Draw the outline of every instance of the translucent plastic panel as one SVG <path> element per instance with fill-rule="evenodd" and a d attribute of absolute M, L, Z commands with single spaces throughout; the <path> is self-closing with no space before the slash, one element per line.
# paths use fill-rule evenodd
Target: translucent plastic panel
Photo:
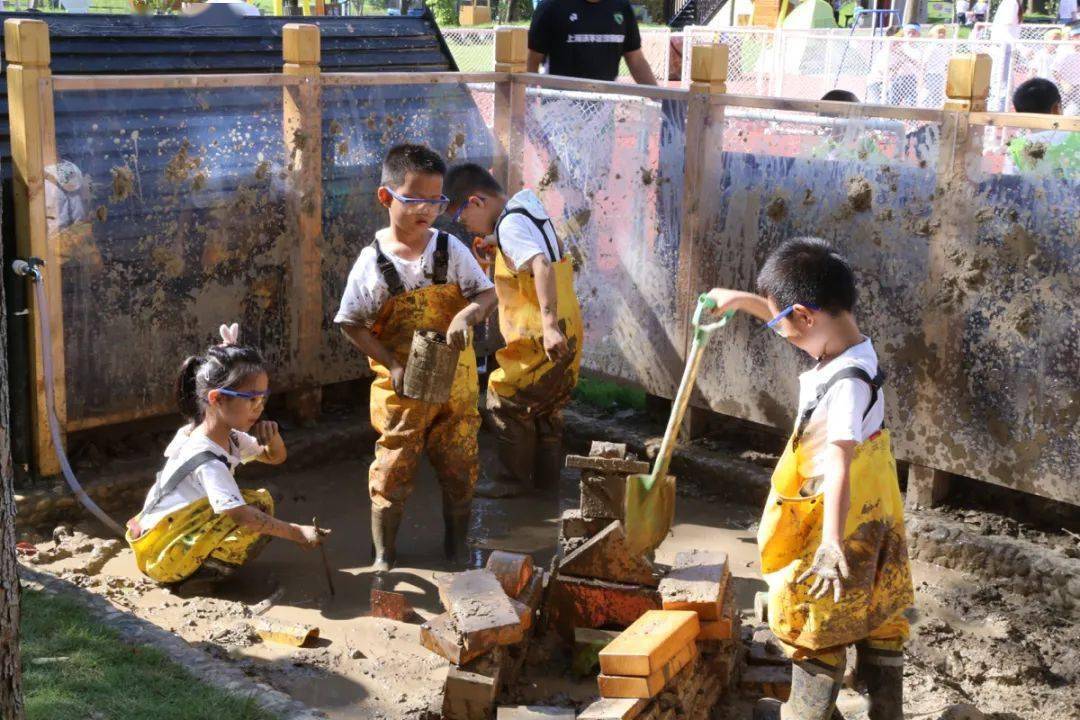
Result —
<path fill-rule="evenodd" d="M 580 266 L 575 280 L 585 319 L 584 365 L 590 370 L 636 383 L 657 394 L 672 393 L 681 369 L 680 323 L 676 317 L 676 282 L 683 193 L 686 102 L 660 102 L 630 97 L 530 89 L 527 95 L 524 183 L 538 192 L 557 223 L 558 232 L 571 246 Z"/>
<path fill-rule="evenodd" d="M 321 376 L 323 383 L 352 378 L 366 373 L 366 364 L 331 323 L 339 304 L 347 276 L 361 249 L 373 241 L 375 232 L 388 224 L 387 212 L 376 202 L 383 158 L 392 146 L 402 143 L 423 143 L 440 152 L 449 163 L 469 161 L 491 168 L 496 147 L 491 131 L 494 89 L 492 85 L 436 84 L 397 86 L 348 86 L 326 87 L 323 91 L 324 154 L 323 159 L 323 240 L 322 247 L 324 324 Z"/>
<path fill-rule="evenodd" d="M 62 258 L 64 330 L 68 415 L 73 420 L 168 406 L 173 376 L 182 358 L 206 348 L 222 322 L 240 322 L 242 339 L 264 350 L 278 383 L 290 375 L 289 249 L 292 241 L 286 220 L 281 88 L 221 90 L 69 91 L 55 94 L 57 163 L 46 169 L 50 238 Z"/>

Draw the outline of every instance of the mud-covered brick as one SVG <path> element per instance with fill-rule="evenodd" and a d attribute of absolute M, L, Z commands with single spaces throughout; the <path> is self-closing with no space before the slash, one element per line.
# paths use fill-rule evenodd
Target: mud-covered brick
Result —
<path fill-rule="evenodd" d="M 602 698 L 588 706 L 577 716 L 577 720 L 637 720 L 649 704 L 649 700 L 634 698 Z"/>
<path fill-rule="evenodd" d="M 619 521 L 612 521 L 602 530 L 576 549 L 564 556 L 560 564 L 560 572 L 564 574 L 612 581 L 616 582 L 655 586 L 659 583 L 660 577 L 652 564 L 641 555 L 631 555 L 626 546 L 626 540 L 622 525 Z"/>
<path fill-rule="evenodd" d="M 496 550 L 488 557 L 486 568 L 497 577 L 504 590 L 509 597 L 516 598 L 527 585 L 533 574 L 533 561 L 531 555 L 525 554 Z"/>
<path fill-rule="evenodd" d="M 582 477 L 579 487 L 580 491 L 580 510 L 583 517 L 593 519 L 622 519 L 624 515 L 624 505 L 626 477 L 622 475 L 608 475 L 591 474 Z"/>
<path fill-rule="evenodd" d="M 594 441 L 591 442 L 589 453 L 590 457 L 621 459 L 625 459 L 627 454 L 627 445 L 624 443 L 616 443 L 604 441 Z"/>
<path fill-rule="evenodd" d="M 525 636 L 520 617 L 495 575 L 487 570 L 472 570 L 453 575 L 445 588 L 445 601 L 454 624 L 462 635 L 465 649 L 495 644 L 504 645 L 518 642 Z"/>
<path fill-rule="evenodd" d="M 300 647 L 319 637 L 319 629 L 311 625 L 294 625 L 277 622 L 266 618 L 258 618 L 252 628 L 263 641 Z"/>
<path fill-rule="evenodd" d="M 376 589 L 371 589 L 370 601 L 373 617 L 381 618 L 404 622 L 413 612 L 405 596 L 401 593 Z"/>
<path fill-rule="evenodd" d="M 712 551 L 693 550 L 678 553 L 670 570 L 659 586 L 664 609 L 695 610 L 702 620 L 715 621 L 720 619 L 724 602 L 724 595 L 730 576 L 727 553 Z"/>
<path fill-rule="evenodd" d="M 652 587 L 619 583 L 561 575 L 552 578 L 547 607 L 548 624 L 569 639 L 577 627 L 598 628 L 605 627 L 626 628 L 647 611 L 660 609 L 659 593 Z"/>
<path fill-rule="evenodd" d="M 601 518 L 583 518 L 580 508 L 574 508 L 563 512 L 560 525 L 561 537 L 568 539 L 587 538 L 592 537 L 611 521 Z"/>
<path fill-rule="evenodd" d="M 451 666 L 448 672 L 444 689 L 444 695 L 442 712 L 444 720 L 490 720 L 493 716 L 493 705 L 498 692 L 498 677 L 462 668 Z"/>
<path fill-rule="evenodd" d="M 528 583 L 525 587 L 514 599 L 518 600 L 531 608 L 535 611 L 539 610 L 543 598 L 543 594 L 545 573 L 541 570 L 534 570 L 534 571 Z"/>
<path fill-rule="evenodd" d="M 566 461 L 566 467 L 573 469 L 579 469 L 583 471 L 583 476 L 592 471 L 593 474 L 612 474 L 616 475 L 643 474 L 650 472 L 649 464 L 640 460 L 608 458 L 574 455 L 568 455 Z"/>
<path fill-rule="evenodd" d="M 544 706 L 528 706 L 520 705 L 518 706 L 501 707 L 497 708 L 496 720 L 575 720 L 575 711 L 571 708 Z"/>
<path fill-rule="evenodd" d="M 762 697 L 771 697 L 779 700 L 786 701 L 790 693 L 791 679 L 791 665 L 782 666 L 776 665 L 751 665 L 746 668 L 742 675 L 740 682 L 740 688 L 745 692 Z"/>
<path fill-rule="evenodd" d="M 448 613 L 443 613 L 422 624 L 420 628 L 420 642 L 423 647 L 443 657 L 455 665 L 464 665 L 495 647 L 494 643 L 486 647 L 478 645 L 469 650 L 465 649 L 461 634 L 454 625 Z"/>

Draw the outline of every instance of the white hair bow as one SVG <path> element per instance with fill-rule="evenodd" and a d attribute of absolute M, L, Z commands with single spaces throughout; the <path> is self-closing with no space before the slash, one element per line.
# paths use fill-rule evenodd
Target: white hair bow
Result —
<path fill-rule="evenodd" d="M 219 329 L 219 331 L 222 341 L 221 345 L 237 345 L 239 336 L 239 327 L 236 322 L 231 325 L 222 324 Z"/>

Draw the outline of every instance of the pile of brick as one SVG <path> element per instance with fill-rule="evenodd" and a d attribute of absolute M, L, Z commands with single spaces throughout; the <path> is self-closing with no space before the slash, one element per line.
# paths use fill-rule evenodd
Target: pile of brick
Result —
<path fill-rule="evenodd" d="M 514 685 L 524 663 L 532 630 L 543 595 L 545 574 L 542 570 L 535 569 L 530 555 L 495 551 L 489 558 L 485 569 L 472 570 L 446 576 L 439 582 L 439 597 L 446 611 L 421 626 L 421 642 L 423 646 L 451 662 L 444 689 L 442 716 L 448 720 L 486 720 L 492 716 L 494 704 L 502 688 Z"/>
<path fill-rule="evenodd" d="M 747 666 L 741 677 L 741 688 L 745 694 L 755 697 L 770 697 L 786 701 L 790 693 L 791 675 L 791 662 L 784 652 L 779 642 L 765 623 L 767 616 L 765 593 L 759 593 L 755 599 L 755 612 L 759 625 L 744 630 L 744 642 L 748 645 Z"/>
<path fill-rule="evenodd" d="M 579 508 L 563 512 L 560 525 L 559 551 L 546 609 L 548 625 L 569 640 L 577 629 L 626 628 L 646 612 L 662 608 L 657 587 L 664 573 L 645 557 L 631 555 L 627 550 L 622 526 L 626 475 L 648 473 L 649 464 L 626 456 L 626 445 L 594 441 L 588 456 L 569 455 L 565 465 L 581 471 Z"/>

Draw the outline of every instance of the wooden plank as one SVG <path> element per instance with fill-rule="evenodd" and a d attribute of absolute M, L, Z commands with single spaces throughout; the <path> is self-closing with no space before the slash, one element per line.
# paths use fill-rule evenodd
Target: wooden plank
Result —
<path fill-rule="evenodd" d="M 971 125 L 984 126 L 1019 128 L 1037 130 L 1061 130 L 1071 132 L 1080 132 L 1080 116 L 1065 116 L 1027 113 L 1009 113 L 973 112 L 967 116 Z"/>
<path fill-rule="evenodd" d="M 486 569 L 493 573 L 499 581 L 508 596 L 512 598 L 518 597 L 528 584 L 533 574 L 533 563 L 531 555 L 526 554 L 495 550 L 489 555 L 486 565 Z"/>
<path fill-rule="evenodd" d="M 659 576 L 650 562 L 642 556 L 631 555 L 626 546 L 626 540 L 621 521 L 615 520 L 579 547 L 564 557 L 560 564 L 560 571 L 565 574 L 582 577 L 595 578 L 615 582 L 637 584 L 655 587 L 659 581 Z"/>
<path fill-rule="evenodd" d="M 494 161 L 494 174 L 510 195 L 521 189 L 521 170 L 523 159 L 525 99 L 525 87 L 510 81 L 513 76 L 526 70 L 527 44 L 527 32 L 525 28 L 501 27 L 495 31 L 495 70 L 507 73 L 507 80 L 498 82 L 495 87 L 493 130 L 498 144 Z"/>
<path fill-rule="evenodd" d="M 47 147 L 55 148 L 55 140 L 50 63 L 51 58 L 48 27 L 42 20 L 9 19 L 4 22 L 4 36 L 7 70 L 8 107 L 13 174 L 16 255 L 23 258 L 36 257 L 46 261 L 42 273 L 49 314 L 51 346 L 43 351 L 49 353 L 53 368 L 52 388 L 56 416 L 63 434 L 66 427 L 67 406 L 66 397 L 61 262 L 58 243 L 49 243 L 44 176 Z M 60 468 L 48 423 L 42 344 L 36 320 L 41 311 L 33 292 L 28 292 L 30 371 L 34 380 L 33 399 L 30 404 L 34 464 L 39 475 L 46 476 L 59 474 Z"/>
<path fill-rule="evenodd" d="M 594 470 L 603 473 L 642 474 L 649 472 L 651 466 L 646 462 L 622 458 L 616 458 L 572 455 L 568 455 L 566 459 L 566 468 Z"/>
<path fill-rule="evenodd" d="M 636 698 L 602 698 L 587 707 L 577 716 L 577 720 L 635 720 L 648 705 L 648 700 Z"/>
<path fill-rule="evenodd" d="M 482 84 L 507 82 L 510 74 L 506 72 L 465 73 L 440 71 L 440 72 L 324 72 L 321 81 L 324 86 L 365 86 L 388 85 L 430 85 L 453 84 Z"/>
<path fill-rule="evenodd" d="M 851 104 L 833 101 L 809 100 L 731 94 L 727 93 L 717 98 L 715 103 L 727 107 L 739 107 L 769 110 L 810 113 L 818 115 L 829 114 L 850 115 L 852 111 Z M 943 110 L 866 104 L 858 104 L 859 117 L 879 118 L 908 121 L 942 122 Z"/>
<path fill-rule="evenodd" d="M 680 670 L 697 657 L 696 646 L 690 642 L 653 673 L 645 677 L 602 674 L 598 677 L 599 693 L 604 697 L 641 698 L 655 697 L 675 676 Z"/>
<path fill-rule="evenodd" d="M 471 649 L 478 646 L 503 645 L 519 642 L 524 635 L 520 617 L 496 577 L 487 570 L 473 570 L 455 574 L 446 589 L 447 608 L 455 625 L 462 634 L 464 647 Z"/>
<path fill-rule="evenodd" d="M 601 670 L 605 675 L 650 677 L 660 670 L 687 645 L 692 645 L 700 630 L 700 623 L 696 612 L 658 610 L 645 613 L 600 653 Z"/>
<path fill-rule="evenodd" d="M 67 92 L 72 91 L 191 89 L 278 87 L 298 86 L 304 81 L 299 78 L 276 74 L 246 73 L 233 74 L 143 75 L 90 75 L 80 76 L 58 75 L 53 78 L 54 90 Z"/>
<path fill-rule="evenodd" d="M 496 720 L 575 720 L 575 713 L 573 708 L 546 706 L 532 706 L 521 705 L 517 706 L 507 706 L 497 708 Z"/>
<path fill-rule="evenodd" d="M 729 576 L 727 553 L 714 551 L 692 550 L 677 554 L 672 568 L 660 583 L 659 588 L 664 609 L 681 610 L 692 610 L 698 613 L 702 620 L 716 621 L 720 619 L 723 606 L 723 599 Z"/>
<path fill-rule="evenodd" d="M 283 75 L 304 80 L 300 85 L 283 88 L 283 128 L 288 159 L 286 204 L 289 220 L 296 230 L 296 241 L 291 250 L 289 265 L 292 287 L 289 305 L 294 332 L 290 334 L 293 355 L 296 359 L 300 390 L 294 390 L 287 398 L 288 406 L 299 423 L 305 425 L 314 423 L 321 411 L 321 389 L 317 382 L 320 366 L 319 353 L 322 343 L 322 254 L 320 249 L 322 238 L 322 112 L 320 74 L 320 34 L 317 26 L 290 23 L 283 27 Z"/>
<path fill-rule="evenodd" d="M 589 80 L 544 74 L 516 73 L 510 82 L 527 86 L 605 95 L 618 95 L 660 100 L 687 100 L 687 89 L 674 88 L 607 81 Z"/>

